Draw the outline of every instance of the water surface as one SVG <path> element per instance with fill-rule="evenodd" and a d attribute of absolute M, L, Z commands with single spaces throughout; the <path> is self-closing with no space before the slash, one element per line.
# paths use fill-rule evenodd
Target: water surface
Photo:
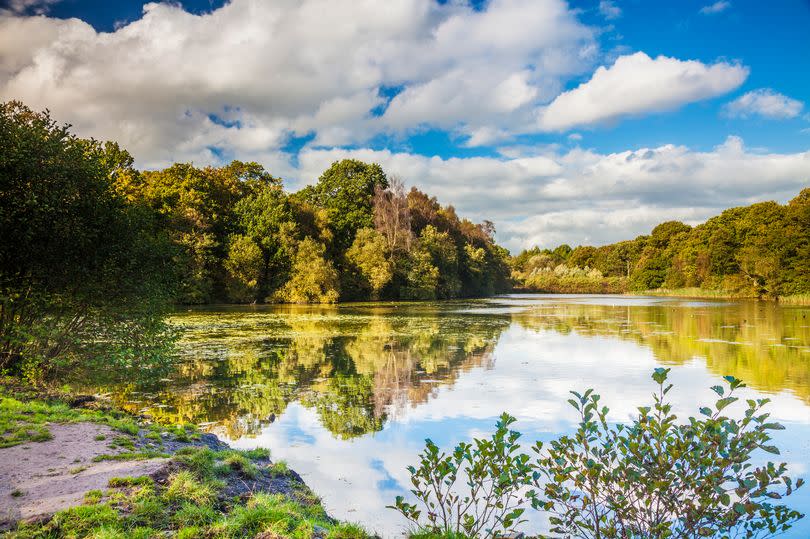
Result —
<path fill-rule="evenodd" d="M 351 304 L 332 307 L 239 307 L 198 309 L 178 314 L 172 321 L 184 329 L 180 364 L 168 374 L 120 383 L 105 382 L 121 404 L 165 420 L 197 423 L 241 448 L 264 446 L 302 475 L 335 517 L 358 522 L 387 537 L 400 535 L 405 525 L 395 512 L 384 507 L 408 491 L 407 465 L 414 463 L 426 437 L 445 447 L 491 431 L 498 415 L 505 410 L 514 415 L 527 441 L 551 439 L 573 429 L 577 418 L 567 402 L 569 389 L 596 388 L 614 421 L 627 421 L 641 404 L 648 404 L 653 387 L 649 376 L 656 366 L 671 366 L 675 412 L 696 415 L 699 406 L 713 401 L 709 388 L 730 373 L 750 385 L 745 395 L 770 396 L 772 416 L 788 427 L 775 438 L 793 474 L 807 477 L 810 464 L 810 308 L 784 307 L 765 302 L 686 300 L 648 297 L 515 295 L 486 300 L 402 304 L 390 303 Z M 792 507 L 810 513 L 810 489 L 805 488 L 790 499 Z M 810 523 L 806 519 L 785 537 L 810 537 Z M 542 516 L 534 514 L 529 527 L 542 530 Z"/>

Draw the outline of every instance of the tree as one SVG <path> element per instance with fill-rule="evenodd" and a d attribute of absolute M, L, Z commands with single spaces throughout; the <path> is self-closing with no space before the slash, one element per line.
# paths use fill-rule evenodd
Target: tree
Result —
<path fill-rule="evenodd" d="M 241 199 L 234 207 L 235 218 L 241 232 L 254 243 L 260 253 L 259 273 L 256 279 L 255 294 L 251 301 L 262 302 L 283 284 L 289 270 L 289 255 L 285 241 L 286 237 L 293 234 L 296 227 L 287 197 L 279 182 L 265 183 L 250 194 Z"/>
<path fill-rule="evenodd" d="M 263 275 L 264 259 L 262 251 L 251 238 L 241 235 L 233 235 L 230 240 L 228 254 L 224 264 L 228 278 L 227 285 L 229 298 L 234 301 L 242 303 L 255 302 L 257 297 L 262 297 L 259 293 L 259 282 Z"/>
<path fill-rule="evenodd" d="M 320 177 L 318 183 L 306 192 L 306 196 L 317 206 L 327 210 L 330 224 L 334 231 L 334 248 L 340 253 L 349 248 L 354 239 L 356 232 L 361 228 L 372 227 L 374 223 L 372 202 L 376 189 L 388 187 L 388 180 L 382 168 L 376 164 L 368 164 L 354 159 L 347 159 L 333 163 Z"/>
<path fill-rule="evenodd" d="M 357 233 L 353 243 L 346 254 L 348 260 L 356 266 L 367 280 L 372 292 L 372 299 L 379 299 L 380 292 L 389 282 L 393 275 L 393 265 L 390 259 L 389 247 L 385 237 L 374 229 L 368 228 L 362 228 Z"/>
<path fill-rule="evenodd" d="M 391 178 L 387 189 L 379 185 L 376 188 L 373 202 L 374 214 L 374 225 L 376 230 L 385 237 L 388 247 L 389 255 L 392 259 L 400 252 L 407 253 L 410 249 L 412 238 L 410 212 L 408 206 L 408 201 L 403 181 L 397 176 Z"/>
<path fill-rule="evenodd" d="M 458 256 L 457 247 L 447 232 L 440 232 L 432 225 L 427 225 L 422 231 L 419 239 L 421 247 L 429 253 L 433 264 L 439 272 L 436 293 L 438 298 L 453 298 L 459 296 L 461 289 L 461 282 L 458 275 Z"/>
<path fill-rule="evenodd" d="M 36 113 L 18 102 L 0 104 L 0 280 L 0 369 L 25 370 L 36 375 L 76 361 L 85 361 L 101 353 L 107 361 L 143 362 L 157 357 L 168 335 L 162 321 L 163 310 L 172 292 L 171 247 L 156 226 L 153 212 L 141 204 L 130 204 L 114 187 L 120 170 L 130 168 L 129 155 L 95 141 L 80 139 L 70 133 L 68 126 L 58 126 L 47 113 Z"/>
<path fill-rule="evenodd" d="M 439 279 L 439 270 L 432 263 L 432 258 L 429 252 L 420 246 L 411 250 L 407 259 L 405 259 L 403 266 L 405 273 L 405 281 L 401 291 L 401 295 L 403 299 L 419 300 L 432 300 L 436 298 L 436 291 Z"/>
<path fill-rule="evenodd" d="M 325 249 L 323 245 L 318 243 L 307 236 L 298 244 L 293 262 L 290 279 L 286 283 L 276 294 L 276 299 L 284 302 L 295 303 L 333 303 L 337 301 L 339 296 L 338 275 L 331 262 L 324 258 Z"/>

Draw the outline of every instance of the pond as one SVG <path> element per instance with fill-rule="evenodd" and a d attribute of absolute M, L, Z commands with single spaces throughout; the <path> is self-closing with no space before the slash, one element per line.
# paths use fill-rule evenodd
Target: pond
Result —
<path fill-rule="evenodd" d="M 120 404 L 167 421 L 197 423 L 239 448 L 265 447 L 303 476 L 335 517 L 358 522 L 386 537 L 401 535 L 406 525 L 396 512 L 384 508 L 409 486 L 407 465 L 415 463 L 426 437 L 447 448 L 459 441 L 488 434 L 503 410 L 515 415 L 526 441 L 549 440 L 573 429 L 577 418 L 567 401 L 569 390 L 595 389 L 610 408 L 611 420 L 626 421 L 651 400 L 653 368 L 671 366 L 675 413 L 697 415 L 698 406 L 713 401 L 709 388 L 730 373 L 748 384 L 745 395 L 769 396 L 771 416 L 788 427 L 774 436 L 792 473 L 807 478 L 810 465 L 810 308 L 751 301 L 712 301 L 626 296 L 513 295 L 484 300 L 419 303 L 372 303 L 322 307 L 224 307 L 195 309 L 175 315 L 172 321 L 184 330 L 179 364 L 169 374 L 114 384 L 98 380 L 97 387 L 111 391 Z M 789 499 L 793 507 L 810 514 L 810 489 L 805 487 Z M 784 537 L 810 537 L 810 522 L 807 518 Z M 544 527 L 541 515 L 533 514 L 529 527 L 537 531 Z"/>

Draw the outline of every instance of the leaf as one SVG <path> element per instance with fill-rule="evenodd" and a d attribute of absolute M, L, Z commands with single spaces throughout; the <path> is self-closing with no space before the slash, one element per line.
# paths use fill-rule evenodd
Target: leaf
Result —
<path fill-rule="evenodd" d="M 735 397 L 727 397 L 717 401 L 716 405 L 717 411 L 721 411 L 729 405 L 739 400 Z"/>
<path fill-rule="evenodd" d="M 659 368 L 661 367 L 655 369 L 652 375 L 652 379 L 658 384 L 662 384 L 666 381 L 668 373 L 671 371 L 667 368 Z"/>
<path fill-rule="evenodd" d="M 716 385 L 709 388 L 712 389 L 718 396 L 723 397 L 724 395 L 724 389 L 722 386 Z"/>

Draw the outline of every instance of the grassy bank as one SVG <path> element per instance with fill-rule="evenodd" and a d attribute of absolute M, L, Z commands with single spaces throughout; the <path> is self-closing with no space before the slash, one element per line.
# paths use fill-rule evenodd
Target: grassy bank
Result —
<path fill-rule="evenodd" d="M 777 298 L 762 298 L 750 293 L 692 287 L 693 288 L 665 289 L 655 289 L 628 293 L 635 295 L 645 295 L 669 297 L 732 299 L 763 299 L 775 301 L 787 305 L 810 305 L 810 294 L 800 294 L 785 296 L 781 296 Z"/>
<path fill-rule="evenodd" d="M 30 523 L 20 522 L 4 536 L 13 539 L 77 537 L 111 538 L 195 537 L 218 538 L 260 537 L 266 539 L 285 537 L 305 539 L 316 538 L 357 538 L 370 536 L 357 525 L 337 522 L 326 513 L 318 498 L 284 462 L 271 462 L 268 450 L 239 451 L 225 448 L 192 426 L 170 427 L 145 423 L 119 410 L 67 396 L 42 395 L 3 383 L 0 387 L 0 460 L 4 449 L 25 443 L 36 444 L 50 440 L 53 425 L 86 422 L 109 426 L 117 434 L 104 442 L 110 446 L 110 454 L 103 454 L 93 461 L 146 459 L 169 457 L 159 471 L 149 475 L 111 478 L 106 487 L 87 491 L 82 504 L 56 513 L 50 518 Z M 26 491 L 16 490 L 10 494 L 14 498 L 26 496 Z M 89 404 L 97 409 L 82 408 Z"/>
<path fill-rule="evenodd" d="M 687 287 L 689 288 L 667 289 L 663 288 L 647 290 L 643 291 L 629 292 L 629 294 L 671 297 L 698 298 L 735 299 L 758 299 L 756 296 L 749 293 L 724 290 L 697 288 L 699 287 Z"/>

